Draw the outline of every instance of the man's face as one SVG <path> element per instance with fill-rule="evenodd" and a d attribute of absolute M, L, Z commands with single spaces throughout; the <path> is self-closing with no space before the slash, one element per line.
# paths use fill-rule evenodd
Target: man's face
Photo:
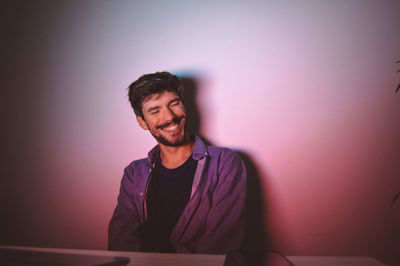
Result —
<path fill-rule="evenodd" d="M 160 94 L 154 94 L 149 96 L 142 104 L 143 120 L 140 116 L 136 116 L 140 126 L 145 130 L 149 130 L 154 137 L 158 142 L 167 146 L 179 146 L 185 143 L 186 139 L 185 125 L 186 123 L 186 112 L 181 98 L 174 92 L 165 91 Z"/>

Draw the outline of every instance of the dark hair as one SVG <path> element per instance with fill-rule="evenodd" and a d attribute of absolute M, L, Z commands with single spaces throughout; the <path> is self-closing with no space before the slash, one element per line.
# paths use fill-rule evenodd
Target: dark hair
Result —
<path fill-rule="evenodd" d="M 174 92 L 183 100 L 182 94 L 183 88 L 178 77 L 168 72 L 155 72 L 157 73 L 143 75 L 131 84 L 128 88 L 128 97 L 135 114 L 143 118 L 142 105 L 146 98 L 153 94 L 159 94 L 165 91 Z"/>

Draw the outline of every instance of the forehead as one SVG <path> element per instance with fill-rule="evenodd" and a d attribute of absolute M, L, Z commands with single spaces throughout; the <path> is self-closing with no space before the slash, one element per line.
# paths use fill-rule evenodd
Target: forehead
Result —
<path fill-rule="evenodd" d="M 143 108 L 150 107 L 154 105 L 165 104 L 166 104 L 178 97 L 179 98 L 180 98 L 178 94 L 176 92 L 164 91 L 160 93 L 158 93 L 152 94 L 146 97 L 143 102 L 142 105 Z"/>

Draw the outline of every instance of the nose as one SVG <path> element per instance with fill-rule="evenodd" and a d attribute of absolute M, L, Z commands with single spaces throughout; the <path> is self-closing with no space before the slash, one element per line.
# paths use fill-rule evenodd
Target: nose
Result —
<path fill-rule="evenodd" d="M 165 121 L 169 122 L 170 121 L 176 117 L 178 116 L 173 112 L 173 110 L 167 107 L 164 113 L 164 117 Z"/>

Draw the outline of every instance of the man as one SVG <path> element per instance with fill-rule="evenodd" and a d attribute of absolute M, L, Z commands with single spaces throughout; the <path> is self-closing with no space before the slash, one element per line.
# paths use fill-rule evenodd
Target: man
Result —
<path fill-rule="evenodd" d="M 196 136 L 189 136 L 185 127 L 187 119 L 182 97 L 182 88 L 177 77 L 167 72 L 159 72 L 152 74 L 143 75 L 129 86 L 129 99 L 140 127 L 150 132 L 159 144 L 149 152 L 148 158 L 134 161 L 124 169 L 117 205 L 109 225 L 108 249 L 113 250 L 194 253 L 223 253 L 240 249 L 244 235 L 244 212 L 246 181 L 246 170 L 242 161 L 237 154 L 226 148 L 207 146 Z"/>

